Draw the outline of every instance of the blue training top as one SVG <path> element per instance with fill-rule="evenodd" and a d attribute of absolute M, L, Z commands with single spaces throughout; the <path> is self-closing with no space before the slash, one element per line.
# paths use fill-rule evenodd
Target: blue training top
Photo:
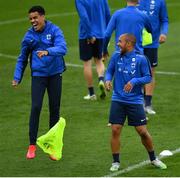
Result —
<path fill-rule="evenodd" d="M 165 0 L 139 0 L 139 5 L 137 6 L 143 13 L 147 14 L 150 18 L 151 24 L 152 22 L 153 32 L 153 43 L 149 45 L 145 46 L 145 48 L 157 48 L 159 45 L 159 38 L 160 34 L 164 34 L 167 35 L 168 31 L 168 16 L 166 4 Z"/>
<path fill-rule="evenodd" d="M 135 53 L 135 50 L 132 51 L 127 53 L 123 55 L 121 55 L 121 53 L 116 51 L 112 56 L 108 65 L 105 77 L 105 81 L 112 81 L 114 78 L 113 84 L 113 88 L 112 101 L 116 101 L 134 104 L 143 104 L 143 95 L 142 88 L 143 90 L 143 85 L 148 83 L 150 82 L 152 77 L 151 78 L 150 66 L 148 61 L 144 55 L 140 55 Z M 123 89 L 124 89 L 124 85 L 128 83 L 130 80 L 130 82 L 133 86 L 133 88 L 130 93 L 126 93 Z"/>
<path fill-rule="evenodd" d="M 49 76 L 54 75 L 58 73 L 62 73 L 65 69 L 65 65 L 63 56 L 67 53 L 67 49 L 65 40 L 62 32 L 59 27 L 55 25 L 49 21 L 47 21 L 46 20 L 44 29 L 40 32 L 35 31 L 33 27 L 30 28 L 25 35 L 21 44 L 21 52 L 17 60 L 17 62 L 14 74 L 14 80 L 18 81 L 19 82 L 22 80 L 23 74 L 28 62 L 28 58 L 30 54 L 30 62 L 31 72 L 32 76 Z M 37 51 L 42 51 L 40 50 L 44 50 L 48 51 L 48 55 L 44 56 L 40 59 L 37 55 Z"/>
<path fill-rule="evenodd" d="M 104 38 L 104 36 L 105 30 L 110 19 L 110 12 L 107 0 L 75 0 L 75 2 L 76 8 L 80 18 L 79 27 L 79 39 L 85 39 L 94 37 L 99 38 Z"/>
<path fill-rule="evenodd" d="M 144 14 L 134 6 L 126 6 L 128 7 L 119 10 L 114 13 L 111 18 L 105 33 L 105 41 L 104 50 L 106 50 L 107 46 L 107 45 L 114 30 L 115 30 L 115 47 L 117 51 L 119 51 L 119 47 L 117 45 L 119 36 L 125 33 L 129 33 L 134 35 L 136 38 L 136 43 L 135 50 L 138 52 L 143 53 L 142 38 L 142 34 L 143 28 L 146 28 L 147 31 L 151 33 L 152 33 L 152 27 L 150 21 L 150 20 L 147 15 Z"/>

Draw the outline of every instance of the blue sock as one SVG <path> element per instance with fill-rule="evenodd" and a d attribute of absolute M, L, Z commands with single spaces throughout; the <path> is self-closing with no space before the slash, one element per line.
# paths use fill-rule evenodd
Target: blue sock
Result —
<path fill-rule="evenodd" d="M 150 160 L 152 161 L 156 159 L 155 152 L 153 151 L 149 152 L 148 152 Z"/>
<path fill-rule="evenodd" d="M 151 104 L 152 96 L 150 95 L 146 95 L 144 96 L 145 104 L 145 108 L 147 106 L 151 106 Z"/>
<path fill-rule="evenodd" d="M 104 76 L 101 76 L 97 79 L 99 79 L 99 81 L 104 81 Z"/>
<path fill-rule="evenodd" d="M 113 162 L 120 162 L 119 156 L 120 158 L 119 153 L 114 153 L 116 154 L 112 154 L 113 158 Z"/>

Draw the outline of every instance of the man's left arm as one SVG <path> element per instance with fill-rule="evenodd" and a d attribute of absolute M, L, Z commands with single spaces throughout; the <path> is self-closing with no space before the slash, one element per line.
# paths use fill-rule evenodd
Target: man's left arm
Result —
<path fill-rule="evenodd" d="M 67 52 L 67 47 L 66 42 L 64 38 L 64 36 L 62 32 L 59 28 L 56 28 L 54 34 L 53 38 L 54 42 L 54 46 L 52 47 L 50 47 L 46 49 L 48 53 L 48 55 L 53 56 L 64 56 Z"/>
<path fill-rule="evenodd" d="M 167 3 L 163 0 L 161 2 L 160 13 L 160 17 L 159 15 L 160 20 L 161 30 L 159 40 L 160 43 L 164 43 L 166 41 L 168 30 L 168 22 L 169 24 L 168 19 L 168 14 L 166 4 Z"/>
<path fill-rule="evenodd" d="M 145 55 L 141 60 L 140 67 L 141 77 L 131 79 L 130 82 L 133 86 L 136 85 L 143 85 L 151 82 L 152 78 L 150 65 L 148 61 L 145 57 Z"/>

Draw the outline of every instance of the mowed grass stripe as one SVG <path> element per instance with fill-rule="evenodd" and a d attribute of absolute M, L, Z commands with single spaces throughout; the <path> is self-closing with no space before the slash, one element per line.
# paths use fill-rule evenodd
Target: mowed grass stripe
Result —
<path fill-rule="evenodd" d="M 178 75 L 176 76 L 180 75 L 180 73 L 176 72 L 172 72 L 162 71 L 156 71 L 157 74 L 164 75 Z M 10 55 L 6 54 L 0 53 L 0 57 L 3 57 L 11 59 L 17 59 L 17 56 Z M 83 68 L 83 65 L 68 63 L 66 63 L 66 65 L 72 67 Z"/>

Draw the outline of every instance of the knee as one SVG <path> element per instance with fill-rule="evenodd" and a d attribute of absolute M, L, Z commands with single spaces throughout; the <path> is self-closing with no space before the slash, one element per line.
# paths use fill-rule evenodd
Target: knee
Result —
<path fill-rule="evenodd" d="M 36 104 L 34 105 L 32 105 L 32 112 L 40 112 L 41 108 L 41 106 Z"/>
<path fill-rule="evenodd" d="M 145 130 L 141 131 L 140 130 L 139 134 L 142 139 L 146 139 L 150 138 L 150 133 L 149 135 L 148 131 L 143 131 Z"/>
<path fill-rule="evenodd" d="M 117 127 L 113 127 L 112 125 L 112 137 L 119 137 L 120 133 L 120 129 Z"/>

